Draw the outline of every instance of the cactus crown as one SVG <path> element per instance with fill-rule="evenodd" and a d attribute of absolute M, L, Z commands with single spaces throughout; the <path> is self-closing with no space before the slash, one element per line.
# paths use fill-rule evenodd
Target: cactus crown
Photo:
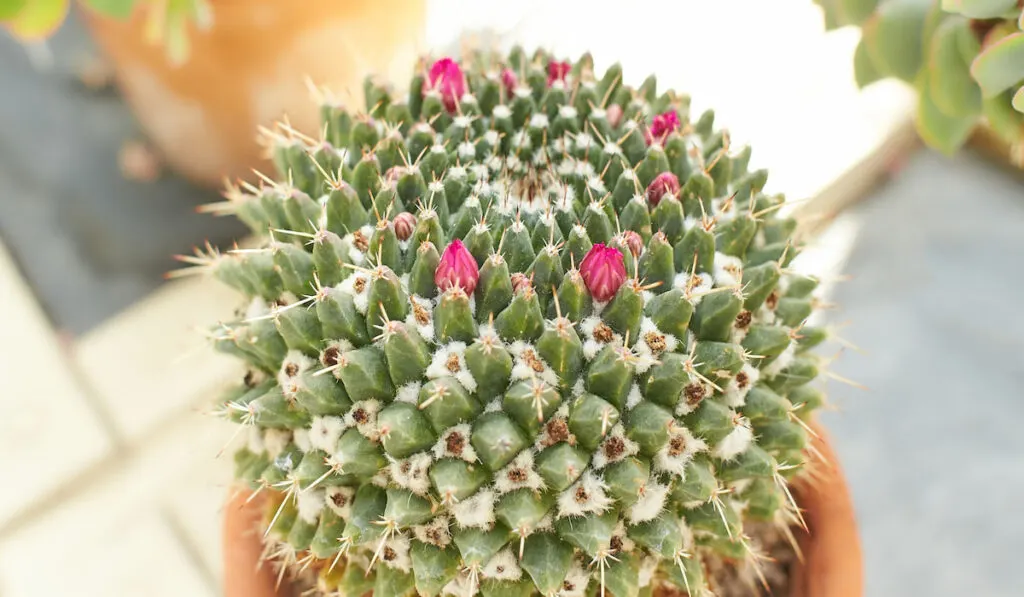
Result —
<path fill-rule="evenodd" d="M 687 96 L 657 91 L 653 75 L 637 88 L 624 85 L 618 64 L 597 77 L 589 55 L 572 64 L 516 49 L 506 56 L 479 54 L 424 63 L 405 94 L 368 80 L 365 89 L 368 113 L 354 114 L 324 99 L 324 138 L 314 141 L 284 127 L 271 136 L 282 181 L 231 189 L 218 211 L 235 214 L 265 241 L 262 247 L 188 258 L 246 296 L 246 307 L 214 330 L 215 346 L 247 362 L 250 372 L 221 402 L 224 415 L 248 427 L 250 440 L 235 456 L 238 478 L 271 496 L 265 527 L 286 561 L 312 564 L 320 590 L 391 597 L 413 593 L 502 596 L 611 594 L 628 597 L 665 585 L 699 595 L 708 584 L 704 564 L 711 558 L 751 560 L 758 550 L 744 530 L 744 521 L 765 520 L 788 525 L 799 518 L 786 484 L 804 464 L 805 419 L 824 399 L 811 385 L 820 363 L 808 350 L 825 338 L 825 330 L 805 326 L 818 280 L 785 269 L 796 253 L 793 219 L 778 216 L 784 197 L 762 193 L 767 172 L 748 169 L 749 147 L 736 151 L 709 111 L 692 120 Z"/>

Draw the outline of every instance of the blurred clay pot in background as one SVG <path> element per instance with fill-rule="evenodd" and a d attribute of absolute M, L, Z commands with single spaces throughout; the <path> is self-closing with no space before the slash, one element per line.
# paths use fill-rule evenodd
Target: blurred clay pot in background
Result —
<path fill-rule="evenodd" d="M 307 80 L 326 89 L 348 106 L 363 108 L 363 77 L 371 73 L 391 81 L 407 80 L 423 47 L 427 0 L 339 0 L 308 2 L 289 0 L 211 0 L 213 23 L 207 30 L 189 29 L 190 54 L 181 65 L 171 64 L 163 47 L 146 41 L 142 11 L 123 23 L 83 10 L 91 33 L 113 67 L 118 86 L 145 133 L 173 169 L 198 184 L 219 186 L 225 177 L 252 179 L 252 168 L 267 170 L 271 167 L 256 139 L 259 125 L 270 126 L 286 115 L 293 128 L 315 137 L 319 130 L 318 105 L 312 100 Z"/>

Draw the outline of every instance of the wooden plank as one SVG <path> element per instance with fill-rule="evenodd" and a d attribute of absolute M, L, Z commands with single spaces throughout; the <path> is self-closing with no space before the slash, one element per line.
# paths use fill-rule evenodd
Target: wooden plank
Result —
<path fill-rule="evenodd" d="M 5 528 L 30 507 L 63 488 L 84 471 L 112 452 L 113 444 L 96 412 L 92 410 L 67 361 L 64 349 L 4 247 L 0 244 L 0 293 L 2 341 L 0 345 L 0 377 L 3 381 L 0 397 L 0 452 L 6 456 L 0 460 L 0 476 L 8 490 L 0 491 L 0 529 Z"/>

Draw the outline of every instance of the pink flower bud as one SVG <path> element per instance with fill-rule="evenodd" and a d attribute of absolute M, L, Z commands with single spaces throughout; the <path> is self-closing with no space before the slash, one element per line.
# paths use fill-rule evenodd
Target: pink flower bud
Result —
<path fill-rule="evenodd" d="M 677 177 L 672 172 L 663 172 L 654 179 L 646 189 L 647 198 L 652 207 L 657 206 L 663 197 L 668 194 L 678 197 L 680 192 L 680 184 Z"/>
<path fill-rule="evenodd" d="M 571 64 L 567 62 L 560 62 L 553 60 L 548 63 L 547 72 L 547 84 L 550 88 L 555 81 L 561 81 L 564 83 L 572 68 Z"/>
<path fill-rule="evenodd" d="M 506 96 L 510 98 L 518 85 L 518 79 L 514 71 L 508 68 L 502 70 L 500 77 Z"/>
<path fill-rule="evenodd" d="M 424 84 L 424 91 L 435 90 L 439 91 L 446 109 L 452 114 L 456 111 L 458 102 L 465 93 L 467 88 L 465 76 L 460 66 L 453 59 L 445 57 L 438 60 L 431 66 L 427 80 Z"/>
<path fill-rule="evenodd" d="M 532 287 L 532 283 L 529 277 L 519 271 L 511 275 L 511 280 L 514 293 L 518 294 Z"/>
<path fill-rule="evenodd" d="M 585 284 L 595 300 L 603 302 L 611 299 L 626 279 L 626 274 L 623 255 L 618 249 L 599 243 L 593 246 L 581 263 L 579 269 Z"/>
<path fill-rule="evenodd" d="M 680 125 L 680 121 L 676 110 L 670 110 L 654 117 L 651 125 L 646 135 L 647 144 L 657 143 L 663 144 L 669 134 L 679 129 Z"/>
<path fill-rule="evenodd" d="M 412 214 L 408 212 L 403 212 L 395 216 L 393 223 L 396 236 L 401 241 L 406 241 L 411 237 L 415 229 L 417 222 L 416 217 Z"/>
<path fill-rule="evenodd" d="M 623 243 L 630 251 L 635 258 L 638 258 L 643 248 L 643 241 L 641 236 L 636 232 L 632 230 L 626 230 L 621 234 Z"/>
<path fill-rule="evenodd" d="M 623 108 L 618 104 L 611 104 L 606 110 L 606 117 L 609 124 L 613 129 L 618 127 L 623 115 Z"/>
<path fill-rule="evenodd" d="M 459 239 L 454 239 L 444 251 L 435 273 L 435 284 L 442 292 L 456 286 L 461 288 L 467 295 L 473 293 L 479 278 L 479 272 L 477 264 L 473 256 Z"/>

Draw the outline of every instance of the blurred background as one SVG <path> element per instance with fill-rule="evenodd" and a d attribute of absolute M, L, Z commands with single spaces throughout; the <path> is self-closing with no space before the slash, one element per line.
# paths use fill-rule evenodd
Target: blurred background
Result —
<path fill-rule="evenodd" d="M 909 86 L 888 79 L 858 90 L 852 58 L 861 32 L 853 26 L 826 31 L 820 8 L 810 0 L 635 0 L 627 4 L 405 0 L 312 3 L 304 17 L 286 0 L 213 1 L 212 29 L 195 39 L 179 66 L 143 38 L 144 23 L 107 21 L 75 4 L 51 37 L 28 43 L 0 30 L 0 380 L 0 595 L 219 595 L 219 510 L 230 475 L 230 456 L 216 457 L 234 430 L 203 412 L 235 364 L 206 350 L 196 329 L 234 308 L 232 293 L 207 279 L 165 280 L 175 256 L 207 241 L 222 248 L 245 239 L 239 222 L 196 212 L 197 206 L 218 200 L 223 175 L 251 177 L 251 167 L 261 167 L 255 128 L 286 114 L 297 127 L 316 120 L 306 78 L 347 97 L 369 69 L 401 81 L 420 51 L 447 52 L 465 42 L 540 45 L 572 58 L 590 50 L 599 70 L 618 60 L 634 84 L 653 71 L 661 86 L 689 92 L 696 110 L 712 106 L 738 144 L 752 143 L 755 166 L 770 168 L 769 190 L 784 192 L 819 234 L 800 266 L 825 275 L 835 307 L 825 316 L 855 348 L 838 353 L 828 390 L 837 410 L 824 416 L 852 489 L 861 531 L 868 595 L 1021 595 L 1024 481 L 1024 315 L 1024 173 L 997 146 L 969 143 L 951 157 L 922 145 L 914 128 L 915 95 Z"/>

